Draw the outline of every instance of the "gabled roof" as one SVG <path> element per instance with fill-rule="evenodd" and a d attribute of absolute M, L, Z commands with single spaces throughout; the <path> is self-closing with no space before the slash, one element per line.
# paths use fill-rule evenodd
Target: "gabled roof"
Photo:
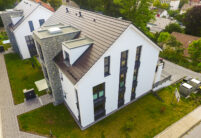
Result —
<path fill-rule="evenodd" d="M 15 10 L 22 10 L 23 12 L 23 16 L 22 20 L 19 21 L 16 25 L 12 26 L 13 30 L 14 30 L 32 13 L 40 6 L 42 6 L 51 11 L 54 12 L 54 9 L 50 7 L 52 6 L 46 6 L 49 4 L 44 4 L 46 3 L 39 1 L 41 0 L 23 0 L 19 3 L 18 3 L 14 9 Z"/>
<path fill-rule="evenodd" d="M 177 38 L 176 39 L 176 40 L 182 43 L 184 50 L 184 54 L 185 56 L 189 56 L 188 51 L 189 44 L 190 44 L 194 41 L 200 39 L 200 37 L 189 35 L 176 32 L 173 32 L 171 35 Z"/>
<path fill-rule="evenodd" d="M 93 41 L 93 46 L 90 47 L 73 65 L 74 66 L 67 67 L 65 63 L 63 61 L 63 56 L 62 52 L 59 53 L 54 59 L 54 60 L 56 64 L 62 71 L 71 81 L 74 84 L 76 84 L 90 69 L 97 61 L 120 36 L 131 24 L 131 22 L 120 19 L 107 16 L 93 12 L 63 5 L 56 11 L 54 15 L 49 18 L 46 22 L 45 25 L 51 25 L 59 23 L 62 23 L 67 25 L 71 25 L 75 27 L 80 30 L 81 30 L 81 37 L 85 36 L 92 39 Z M 79 12 L 81 12 L 81 17 L 79 16 Z M 68 8 L 68 10 L 65 9 Z M 68 11 L 70 12 L 65 12 Z"/>

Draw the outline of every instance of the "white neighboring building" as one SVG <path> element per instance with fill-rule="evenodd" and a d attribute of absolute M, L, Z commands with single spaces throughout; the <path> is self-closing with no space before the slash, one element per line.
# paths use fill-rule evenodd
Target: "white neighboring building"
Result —
<path fill-rule="evenodd" d="M 180 2 L 180 0 L 172 0 L 170 3 L 170 10 L 178 10 Z"/>
<path fill-rule="evenodd" d="M 167 10 L 164 10 L 160 9 L 157 13 L 157 17 L 165 18 L 169 18 L 169 14 L 168 14 Z"/>
<path fill-rule="evenodd" d="M 34 32 L 34 38 L 45 77 L 52 92 L 55 100 L 54 104 L 56 105 L 64 102 L 81 129 L 85 129 L 123 107 L 151 91 L 154 87 L 154 84 L 160 82 L 163 67 L 163 63 L 158 64 L 160 48 L 128 21 L 123 20 L 88 11 L 65 6 L 61 6 L 55 14 L 48 19 L 44 26 L 40 29 Z"/>
<path fill-rule="evenodd" d="M 26 59 L 31 57 L 37 54 L 36 47 L 35 49 L 35 44 L 32 37 L 32 32 L 36 29 L 40 28 L 47 19 L 54 13 L 54 9 L 47 4 L 44 3 L 39 0 L 22 0 L 14 9 L 10 9 L 0 13 L 7 33 L 11 41 L 11 45 L 13 46 L 14 51 L 18 53 L 21 57 L 22 59 Z"/>
<path fill-rule="evenodd" d="M 159 17 L 155 17 L 155 20 L 147 24 L 147 26 L 150 30 L 152 33 L 160 32 L 165 29 L 166 26 L 172 23 L 175 23 L 177 21 L 173 20 Z"/>

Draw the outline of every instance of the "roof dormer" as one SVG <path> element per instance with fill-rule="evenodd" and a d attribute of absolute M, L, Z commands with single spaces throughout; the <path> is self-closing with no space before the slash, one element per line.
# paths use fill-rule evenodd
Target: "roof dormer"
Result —
<path fill-rule="evenodd" d="M 87 37 L 83 37 L 85 38 L 81 38 L 73 40 L 67 41 L 62 43 L 63 56 L 66 64 L 68 65 L 66 66 L 72 66 L 83 53 L 93 44 L 93 40 Z"/>

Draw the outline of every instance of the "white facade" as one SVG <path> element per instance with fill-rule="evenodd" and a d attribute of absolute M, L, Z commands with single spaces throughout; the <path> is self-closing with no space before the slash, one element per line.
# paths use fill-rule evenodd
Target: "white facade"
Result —
<path fill-rule="evenodd" d="M 105 104 L 106 116 L 112 112 L 117 110 L 118 108 L 119 81 L 121 52 L 128 50 L 128 54 L 127 65 L 128 68 L 126 78 L 126 89 L 124 97 L 124 104 L 130 103 L 131 99 L 131 91 L 132 87 L 136 53 L 136 49 L 138 46 L 142 46 L 141 56 L 140 60 L 141 62 L 138 74 L 138 84 L 136 90 L 136 98 L 137 98 L 150 91 L 152 88 L 154 82 L 155 74 L 160 48 L 158 47 L 132 25 L 130 25 L 120 37 L 116 41 L 104 54 L 91 68 L 74 87 L 71 83 L 69 89 L 69 81 L 65 81 L 63 78 L 62 85 L 63 89 L 68 88 L 68 93 L 75 93 L 75 89 L 77 90 L 79 106 L 79 110 L 81 119 L 81 126 L 85 127 L 95 122 L 94 117 L 93 89 L 93 87 L 105 82 L 105 94 L 106 100 Z M 110 55 L 110 75 L 106 77 L 104 75 L 104 58 Z M 66 101 L 72 112 L 75 112 L 75 116 L 77 115 L 77 111 L 75 108 L 75 104 L 76 100 L 68 101 L 68 97 Z"/>
<path fill-rule="evenodd" d="M 168 14 L 167 10 L 164 10 L 160 15 L 161 18 L 166 17 L 164 18 L 169 18 L 169 14 Z"/>
<path fill-rule="evenodd" d="M 173 10 L 178 10 L 180 2 L 180 0 L 174 0 L 176 1 L 171 1 L 170 4 L 170 9 Z"/>
<path fill-rule="evenodd" d="M 16 28 L 13 33 L 14 33 L 18 46 L 18 47 L 23 59 L 26 59 L 31 57 L 29 51 L 25 38 L 25 36 L 32 35 L 32 32 L 30 30 L 29 23 L 27 22 L 32 21 L 33 23 L 34 29 L 36 29 L 40 28 L 39 20 L 42 19 L 46 20 L 45 21 L 54 13 L 49 10 L 41 6 L 40 6 L 35 10 L 33 10 L 35 11 L 30 14 L 32 15 L 30 15 Z"/>

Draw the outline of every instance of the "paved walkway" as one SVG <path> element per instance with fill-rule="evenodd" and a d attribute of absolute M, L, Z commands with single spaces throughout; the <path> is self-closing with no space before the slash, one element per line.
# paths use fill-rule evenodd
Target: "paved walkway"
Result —
<path fill-rule="evenodd" d="M 1 53 L 0 55 L 0 114 L 1 118 L 0 123 L 0 133 L 2 129 L 2 136 L 5 138 L 41 138 L 43 137 L 39 136 L 23 132 L 19 131 L 19 128 L 17 119 L 17 115 L 37 108 L 49 103 L 53 101 L 53 97 L 52 99 L 49 95 L 45 95 L 39 98 L 42 100 L 39 100 L 31 101 L 32 104 L 30 106 L 29 103 L 25 103 L 18 105 L 15 106 L 13 102 L 11 90 L 9 81 L 5 64 L 4 57 Z M 0 136 L 1 138 L 1 134 Z"/>
<path fill-rule="evenodd" d="M 196 78 L 200 80 L 201 80 L 201 73 L 197 73 L 185 68 L 173 63 L 166 60 L 164 60 L 165 62 L 165 66 L 164 70 L 170 74 L 172 75 L 172 83 L 173 83 L 182 78 L 186 76 L 190 76 L 194 78 Z"/>
<path fill-rule="evenodd" d="M 180 137 L 185 134 L 188 130 L 194 127 L 194 125 L 195 125 L 201 121 L 201 106 L 200 106 L 193 111 L 175 123 L 170 126 L 162 132 L 158 134 L 158 135 L 154 137 L 157 138 L 176 138 Z"/>
<path fill-rule="evenodd" d="M 201 136 L 201 123 L 200 123 L 192 129 L 183 136 L 183 138 L 200 138 Z"/>

